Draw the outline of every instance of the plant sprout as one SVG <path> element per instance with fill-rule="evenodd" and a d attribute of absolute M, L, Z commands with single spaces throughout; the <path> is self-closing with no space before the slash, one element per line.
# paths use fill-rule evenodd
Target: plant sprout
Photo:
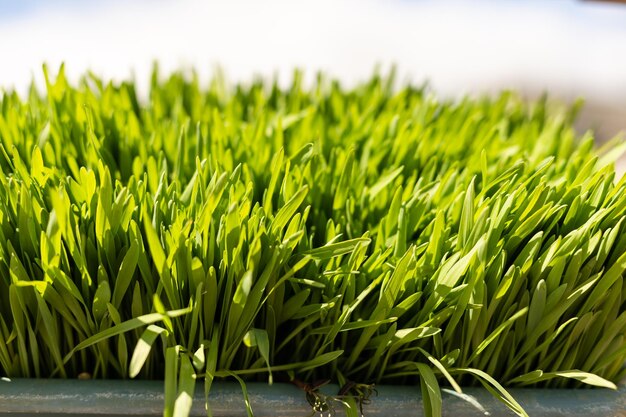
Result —
<path fill-rule="evenodd" d="M 613 163 L 626 146 L 618 140 L 596 150 L 591 133 L 579 137 L 571 126 L 577 108 L 565 109 L 544 99 L 528 103 L 509 91 L 497 97 L 438 102 L 425 88 L 393 88 L 393 77 L 376 76 L 352 89 L 322 75 L 309 87 L 297 71 L 287 89 L 267 79 L 231 86 L 218 77 L 205 87 L 194 77 L 177 73 L 162 79 L 155 68 L 148 96 L 140 99 L 133 82 L 111 83 L 88 73 L 76 86 L 69 83 L 62 68 L 54 80 L 46 74 L 46 91 L 32 87 L 26 98 L 6 91 L 0 97 L 0 376 L 42 378 L 135 378 L 164 380 L 164 415 L 187 416 L 197 384 L 202 384 L 208 401 L 213 381 L 233 378 L 242 384 L 245 408 L 252 415 L 245 382 L 295 378 L 310 385 L 318 379 L 351 384 L 343 393 L 360 392 L 349 412 L 368 403 L 374 384 L 410 384 L 422 392 L 427 416 L 441 416 L 441 386 L 483 385 L 519 416 L 527 415 L 504 386 L 575 387 L 589 385 L 611 388 L 626 375 L 626 232 L 626 177 L 616 180 Z"/>

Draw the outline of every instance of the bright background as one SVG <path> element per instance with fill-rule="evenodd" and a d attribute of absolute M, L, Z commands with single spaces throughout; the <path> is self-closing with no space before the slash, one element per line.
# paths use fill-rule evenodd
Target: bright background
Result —
<path fill-rule="evenodd" d="M 545 91 L 563 100 L 584 96 L 588 102 L 579 124 L 580 129 L 594 128 L 603 140 L 626 128 L 626 5 L 574 0 L 489 1 L 395 0 L 234 1 L 166 0 L 0 0 L 0 85 L 24 90 L 32 78 L 41 80 L 41 63 L 46 60 L 53 68 L 64 61 L 69 74 L 75 77 L 88 68 L 103 76 L 119 79 L 134 75 L 141 86 L 146 85 L 153 60 L 158 60 L 165 71 L 194 66 L 203 78 L 207 78 L 217 64 L 224 68 L 231 81 L 248 80 L 255 74 L 278 74 L 286 81 L 293 67 L 303 68 L 311 77 L 320 68 L 350 84 L 368 77 L 377 63 L 385 68 L 395 62 L 402 78 L 420 83 L 427 80 L 441 96 L 490 93 L 506 88 L 516 88 L 531 97 Z"/>

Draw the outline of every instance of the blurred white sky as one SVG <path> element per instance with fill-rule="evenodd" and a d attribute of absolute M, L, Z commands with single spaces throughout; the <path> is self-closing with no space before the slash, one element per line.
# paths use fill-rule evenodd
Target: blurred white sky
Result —
<path fill-rule="evenodd" d="M 516 1 L 366 0 L 267 1 L 133 0 L 94 1 L 64 0 L 0 0 L 0 86 L 23 89 L 33 77 L 41 78 L 41 62 L 46 61 L 54 67 L 64 60 L 70 75 L 78 75 L 88 68 L 106 77 L 125 78 L 134 73 L 138 82 L 145 82 L 153 60 L 158 59 L 165 71 L 193 65 L 205 78 L 217 63 L 224 67 L 230 80 L 248 80 L 254 74 L 270 75 L 277 72 L 287 79 L 294 65 L 303 68 L 310 75 L 320 68 L 349 83 L 370 76 L 375 64 L 397 64 L 400 74 L 416 82 L 428 80 L 438 93 L 454 96 L 470 92 L 493 92 L 507 86 L 533 92 L 545 90 L 564 98 L 583 96 L 600 105 L 592 124 L 607 118 L 616 126 L 626 127 L 626 6 L 573 0 Z"/>
<path fill-rule="evenodd" d="M 21 87 L 29 82 L 33 74 L 40 75 L 40 65 L 45 60 L 54 65 L 65 60 L 70 73 L 77 74 L 89 67 L 108 77 L 128 77 L 133 69 L 140 78 L 149 70 L 152 60 L 158 59 L 167 70 L 194 64 L 202 74 L 209 73 L 213 64 L 220 63 L 233 79 L 249 79 L 252 73 L 270 74 L 276 70 L 287 75 L 295 65 L 307 69 L 325 69 L 347 81 L 367 77 L 376 63 L 397 63 L 401 72 L 418 81 L 428 79 L 442 94 L 499 89 L 503 85 L 531 85 L 535 88 L 558 89 L 573 95 L 599 95 L 620 102 L 626 95 L 626 6 L 568 0 L 532 1 L 441 1 L 395 0 L 238 1 L 220 2 L 192 0 L 69 1 L 0 1 L 0 84 Z"/>

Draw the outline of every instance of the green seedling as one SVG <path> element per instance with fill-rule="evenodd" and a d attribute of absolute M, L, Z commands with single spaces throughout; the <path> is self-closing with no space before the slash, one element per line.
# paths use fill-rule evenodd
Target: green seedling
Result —
<path fill-rule="evenodd" d="M 590 132 L 581 136 L 571 127 L 576 111 L 542 99 L 528 103 L 510 91 L 499 96 L 440 102 L 424 87 L 394 86 L 393 78 L 377 75 L 351 89 L 322 75 L 308 86 L 297 71 L 288 87 L 267 79 L 231 86 L 218 77 L 206 86 L 193 75 L 154 73 L 146 96 L 139 95 L 134 82 L 111 83 L 89 74 L 73 85 L 61 69 L 55 78 L 47 74 L 45 91 L 33 87 L 25 97 L 8 90 L 0 94 L 0 378 L 121 378 L 164 380 L 164 415 L 188 415 L 196 384 L 203 385 L 209 414 L 211 386 L 216 380 L 238 380 L 244 391 L 243 407 L 253 415 L 245 383 L 273 380 L 274 375 L 291 374 L 304 381 L 329 380 L 344 386 L 340 396 L 354 414 L 375 395 L 372 384 L 409 384 L 422 393 L 427 416 L 442 415 L 441 389 L 481 384 L 518 415 L 526 414 L 506 388 L 520 386 L 555 388 L 590 386 L 612 388 L 626 375 L 626 232 L 626 178 L 616 178 L 613 163 L 626 146 L 619 139 L 597 149 Z M 315 386 L 304 395 L 317 413 L 333 412 Z"/>

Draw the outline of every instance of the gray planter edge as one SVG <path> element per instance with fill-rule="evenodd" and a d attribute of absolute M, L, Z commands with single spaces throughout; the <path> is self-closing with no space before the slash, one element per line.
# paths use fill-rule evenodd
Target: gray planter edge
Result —
<path fill-rule="evenodd" d="M 0 415 L 22 416 L 27 415 L 50 416 L 72 415 L 113 416 L 129 415 L 142 416 L 160 416 L 163 410 L 163 383 L 158 381 L 112 380 L 89 380 L 3 379 L 0 383 Z M 573 417 L 626 417 L 626 385 L 621 385 L 618 391 L 603 389 L 511 389 L 511 393 L 531 416 L 558 417 L 564 416 Z M 247 387 L 252 408 L 256 417 L 273 416 L 310 416 L 312 412 L 303 392 L 291 384 L 248 383 Z M 377 386 L 378 394 L 363 410 L 366 417 L 383 416 L 388 417 L 423 416 L 422 403 L 419 386 Z M 481 411 L 469 401 L 448 390 L 444 390 L 443 416 L 484 416 L 486 411 L 492 417 L 515 415 L 483 388 L 470 387 L 463 390 L 465 395 L 470 396 L 485 408 Z M 214 417 L 246 417 L 241 388 L 237 383 L 215 382 L 211 390 L 210 403 Z M 192 416 L 206 416 L 202 386 L 199 382 L 192 409 Z M 323 392 L 329 393 L 337 392 L 337 386 L 324 387 Z M 338 415 L 344 415 L 341 404 L 335 406 Z"/>

